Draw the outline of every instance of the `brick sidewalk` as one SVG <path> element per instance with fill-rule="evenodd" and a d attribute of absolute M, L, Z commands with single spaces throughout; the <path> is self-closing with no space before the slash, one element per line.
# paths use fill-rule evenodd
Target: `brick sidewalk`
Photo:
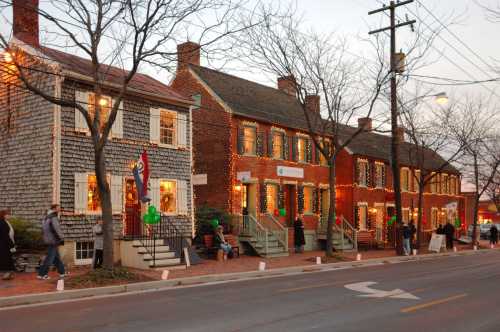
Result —
<path fill-rule="evenodd" d="M 257 270 L 260 262 L 266 262 L 266 269 L 273 269 L 297 266 L 316 265 L 316 257 L 324 257 L 324 251 L 311 251 L 306 253 L 296 254 L 291 254 L 287 257 L 281 257 L 266 259 L 259 257 L 242 255 L 241 257 L 220 262 L 211 259 L 203 260 L 200 264 L 192 266 L 187 269 L 175 270 L 171 270 L 169 274 L 169 279 L 206 275 L 253 271 Z M 38 280 L 35 273 L 17 273 L 13 281 L 0 281 L 0 297 L 36 293 L 48 292 L 55 291 L 58 276 L 56 272 L 50 272 L 52 279 L 47 281 Z M 382 250 L 360 250 L 363 260 L 370 259 L 396 256 L 394 249 L 386 249 Z M 162 271 L 149 270 L 147 271 L 133 269 L 134 272 L 144 275 L 156 280 L 160 280 Z M 88 271 L 89 267 L 74 267 L 69 270 L 70 274 L 69 278 L 80 275 Z M 356 252 L 347 252 L 342 254 L 339 260 L 347 261 L 356 259 Z M 459 245 L 458 250 L 470 249 L 470 245 Z M 482 241 L 480 246 L 487 249 L 488 243 Z M 420 254 L 424 254 L 429 253 L 426 248 L 420 251 Z"/>

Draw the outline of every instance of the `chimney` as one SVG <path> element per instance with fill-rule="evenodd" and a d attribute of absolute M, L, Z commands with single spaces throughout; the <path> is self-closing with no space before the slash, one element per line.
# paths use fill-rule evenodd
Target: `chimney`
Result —
<path fill-rule="evenodd" d="M 39 19 L 38 10 L 39 0 L 13 0 L 13 33 L 14 37 L 32 46 L 39 46 Z"/>
<path fill-rule="evenodd" d="M 296 89 L 296 83 L 295 79 L 293 75 L 288 75 L 290 76 L 279 77 L 277 81 L 278 87 L 278 89 L 288 94 L 289 95 L 296 97 L 297 96 Z"/>
<path fill-rule="evenodd" d="M 189 64 L 200 65 L 200 45 L 193 42 L 187 41 L 187 42 L 177 45 L 177 54 L 178 60 L 177 67 L 177 71 L 183 70 L 187 68 Z"/>
<path fill-rule="evenodd" d="M 371 131 L 372 129 L 372 119 L 368 117 L 364 117 L 362 118 L 358 118 L 358 128 L 362 128 L 366 131 Z"/>
<path fill-rule="evenodd" d="M 398 127 L 396 130 L 396 137 L 397 137 L 399 142 L 404 142 L 405 140 L 404 136 L 405 134 L 405 128 L 403 127 Z"/>
<path fill-rule="evenodd" d="M 305 102 L 306 110 L 313 113 L 320 114 L 320 96 L 318 95 L 308 95 L 307 97 L 306 95 Z"/>

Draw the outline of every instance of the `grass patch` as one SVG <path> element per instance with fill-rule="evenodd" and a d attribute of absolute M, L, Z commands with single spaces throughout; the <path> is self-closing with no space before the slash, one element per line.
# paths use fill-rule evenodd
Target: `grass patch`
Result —
<path fill-rule="evenodd" d="M 132 272 L 122 267 L 117 267 L 112 270 L 102 269 L 92 270 L 80 275 L 68 277 L 65 281 L 65 286 L 72 289 L 89 288 L 106 286 L 148 281 L 152 281 L 153 279 L 144 275 Z"/>

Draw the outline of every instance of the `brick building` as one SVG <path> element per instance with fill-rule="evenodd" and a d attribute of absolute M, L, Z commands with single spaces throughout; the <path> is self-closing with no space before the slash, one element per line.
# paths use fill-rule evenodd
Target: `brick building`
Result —
<path fill-rule="evenodd" d="M 207 181 L 194 186 L 196 207 L 204 205 L 221 208 L 234 215 L 249 215 L 243 218 L 243 234 L 240 239 L 250 244 L 261 255 L 264 244 L 257 239 L 259 230 L 272 237 L 265 245 L 273 245 L 272 253 L 285 253 L 288 242 L 292 244 L 292 232 L 284 234 L 298 212 L 303 212 L 306 229 L 306 249 L 318 247 L 318 241 L 325 238 L 324 226 L 328 211 L 328 168 L 307 134 L 307 124 L 303 111 L 294 94 L 293 81 L 285 77 L 277 79 L 278 89 L 273 88 L 200 66 L 199 46 L 189 41 L 178 46 L 178 70 L 172 86 L 197 100 L 199 107 L 193 114 L 194 126 L 193 130 L 194 172 Z M 338 156 L 337 181 L 338 215 L 342 215 L 346 227 L 351 227 L 355 233 L 366 232 L 380 243 L 386 243 L 390 238 L 386 221 L 394 212 L 394 201 L 389 163 L 390 157 L 390 137 L 371 132 L 371 119 L 363 118 L 358 123 L 366 129 Z M 425 151 L 425 171 L 441 170 L 424 194 L 424 229 L 428 232 L 446 220 L 453 220 L 463 206 L 460 190 L 460 173 L 450 165 L 440 167 L 445 161 L 432 151 Z M 403 195 L 403 216 L 405 220 L 413 219 L 417 203 L 417 191 L 412 178 L 416 171 L 411 152 L 412 144 L 401 143 L 401 170 Z M 315 117 L 320 115 L 320 104 L 318 96 L 309 96 L 306 107 Z M 336 236 L 335 247 L 348 244 L 355 238 L 346 236 L 344 242 Z M 341 133 L 347 134 L 357 128 L 344 126 Z"/>
<path fill-rule="evenodd" d="M 54 105 L 14 84 L 4 76 L 0 86 L 1 91 L 0 134 L 0 152 L 5 162 L 0 171 L 0 208 L 10 208 L 13 216 L 31 221 L 37 225 L 52 203 L 59 203 L 62 209 L 61 220 L 65 237 L 64 254 L 66 262 L 87 263 L 92 256 L 92 227 L 96 218 L 101 214 L 94 169 L 94 150 L 85 120 L 78 110 Z M 148 153 L 150 166 L 150 197 L 169 223 L 173 223 L 184 235 L 192 237 L 193 213 L 191 175 L 191 102 L 168 86 L 146 75 L 138 74 L 133 78 L 121 104 L 106 147 L 106 166 L 109 173 L 108 181 L 111 190 L 115 235 L 117 240 L 132 234 L 140 221 L 137 217 L 137 196 L 131 165 L 145 149 Z M 20 61 L 29 64 L 37 78 L 37 84 L 57 98 L 79 102 L 91 112 L 94 102 L 91 75 L 91 64 L 89 60 L 40 45 L 38 39 L 38 15 L 36 11 L 27 9 L 26 3 L 36 8 L 38 1 L 13 1 L 14 17 L 14 34 L 11 45 Z M 119 68 L 105 67 L 105 95 L 100 102 L 111 107 L 118 92 L 119 84 L 124 74 Z M 128 260 L 124 242 L 116 240 L 116 259 Z"/>

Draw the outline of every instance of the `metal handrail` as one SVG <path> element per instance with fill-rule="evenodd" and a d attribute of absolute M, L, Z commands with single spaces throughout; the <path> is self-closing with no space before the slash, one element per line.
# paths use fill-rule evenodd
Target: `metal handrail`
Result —
<path fill-rule="evenodd" d="M 287 252 L 288 250 L 288 228 L 284 227 L 275 217 L 270 214 L 263 214 L 261 217 L 261 222 L 267 226 L 267 228 L 271 229 L 271 234 L 275 235 L 275 236 L 280 244 L 284 247 Z"/>
<path fill-rule="evenodd" d="M 357 231 L 355 227 L 350 224 L 344 216 L 341 216 L 340 219 L 341 220 L 340 225 L 333 223 L 333 229 L 337 232 L 341 234 L 342 248 L 344 244 L 344 238 L 347 237 L 352 244 L 355 250 L 357 250 Z M 328 217 L 324 216 L 320 217 L 320 222 L 318 226 L 318 232 L 322 233 L 326 233 L 328 225 Z"/>
<path fill-rule="evenodd" d="M 243 221 L 242 234 L 251 236 L 256 238 L 257 242 L 263 243 L 267 254 L 268 250 L 268 242 L 269 232 L 254 216 L 250 215 L 243 215 Z"/>

